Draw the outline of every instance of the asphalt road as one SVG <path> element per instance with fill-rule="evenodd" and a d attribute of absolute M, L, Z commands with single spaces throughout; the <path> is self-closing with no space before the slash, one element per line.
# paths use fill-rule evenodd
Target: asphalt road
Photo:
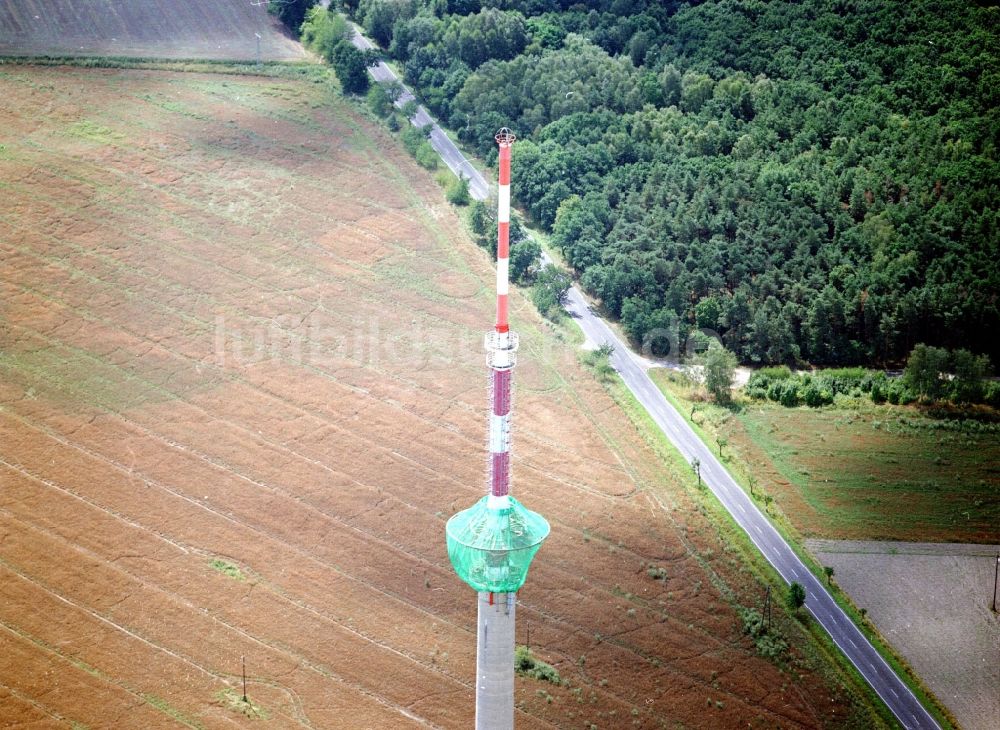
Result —
<path fill-rule="evenodd" d="M 805 587 L 807 611 L 818 621 L 906 729 L 940 728 L 936 722 L 835 601 L 824 586 L 807 568 L 711 451 L 667 400 L 647 374 L 645 366 L 590 307 L 577 287 L 568 290 L 565 308 L 595 346 L 610 344 L 615 348 L 610 360 L 626 385 L 687 462 L 699 459 L 702 479 L 766 558 L 787 582 L 796 581 Z M 454 174 L 469 177 L 471 197 L 484 201 L 489 195 L 489 186 L 421 105 L 411 121 L 416 126 L 432 125 L 431 143 Z M 383 62 L 368 71 L 380 83 L 400 80 Z M 354 46 L 364 49 L 374 47 L 355 25 Z M 415 96 L 404 86 L 404 92 L 395 104 L 400 107 Z"/>
<path fill-rule="evenodd" d="M 489 194 L 489 186 L 486 180 L 473 166 L 429 114 L 423 105 L 419 105 L 417 111 L 410 120 L 411 124 L 419 128 L 430 125 L 431 129 L 429 139 L 431 145 L 438 153 L 443 161 L 456 176 L 468 178 L 470 195 L 477 200 L 485 200 Z M 380 83 L 398 82 L 404 91 L 394 103 L 400 109 L 409 101 L 416 99 L 409 89 L 405 87 L 395 73 L 382 61 L 378 65 L 369 69 L 370 75 Z M 365 37 L 356 25 L 351 24 L 354 31 L 352 42 L 358 49 L 372 49 L 376 46 Z"/>

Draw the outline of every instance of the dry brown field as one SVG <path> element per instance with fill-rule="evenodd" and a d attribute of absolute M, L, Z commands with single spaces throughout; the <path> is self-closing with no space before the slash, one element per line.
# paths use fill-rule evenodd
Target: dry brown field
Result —
<path fill-rule="evenodd" d="M 261 57 L 265 60 L 294 60 L 306 57 L 303 49 L 266 10 L 266 4 L 246 0 L 6 0 L 0 3 L 0 55 L 25 56 L 49 55 L 60 56 L 97 56 L 214 59 L 254 59 L 256 55 L 256 33 L 261 34 Z"/>
<path fill-rule="evenodd" d="M 446 518 L 484 492 L 486 383 L 481 336 L 492 320 L 492 263 L 469 240 L 436 184 L 381 130 L 345 105 L 329 84 L 257 77 L 4 66 L 0 73 L 0 425 L 0 726 L 222 728 L 246 724 L 239 671 L 245 656 L 252 711 L 270 727 L 353 728 L 470 728 L 474 710 L 475 600 L 447 563 L 443 529 Z M 647 440 L 516 291 L 511 315 L 522 340 L 514 428 L 514 493 L 554 527 L 519 598 L 518 638 L 559 670 L 560 686 L 517 679 L 518 728 L 799 728 L 867 726 L 844 684 L 788 621 L 793 656 L 780 667 L 758 656 L 742 633 L 734 604 L 757 601 L 757 579 L 696 507 L 673 467 L 654 456 Z"/>

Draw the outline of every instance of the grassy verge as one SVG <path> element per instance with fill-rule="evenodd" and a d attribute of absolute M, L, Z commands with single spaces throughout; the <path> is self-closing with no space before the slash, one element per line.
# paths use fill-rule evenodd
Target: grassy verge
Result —
<path fill-rule="evenodd" d="M 255 61 L 216 60 L 210 59 L 173 59 L 149 57 L 83 56 L 0 56 L 0 65 L 63 66 L 82 68 L 99 68 L 132 69 L 261 76 L 318 81 L 329 80 L 333 72 L 327 67 L 313 62 L 297 61 L 280 62 L 276 61 L 263 62 L 259 67 Z"/>
<path fill-rule="evenodd" d="M 832 586 L 828 589 L 834 599 L 877 650 L 943 728 L 957 728 L 957 723 L 951 714 L 938 700 L 904 659 L 865 617 L 847 594 Z M 714 405 L 682 400 L 665 377 L 659 375 L 652 379 L 667 399 L 710 449 L 716 442 L 716 433 L 711 417 L 693 421 L 691 406 L 696 405 L 701 413 L 726 412 L 724 408 Z M 770 504 L 765 502 L 765 511 L 774 526 L 811 572 L 823 583 L 827 581 L 823 566 L 802 546 L 802 538 L 781 508 L 769 509 Z M 817 622 L 809 620 L 807 628 L 827 655 L 839 663 L 867 687 L 867 684 Z M 737 483 L 748 492 L 749 480 L 755 477 L 747 464 L 736 460 L 731 452 L 722 461 Z M 713 499 L 716 515 L 727 523 L 729 533 L 742 541 L 748 540 L 744 532 L 718 501 Z M 768 564 L 769 571 L 776 580 L 776 585 L 784 588 L 784 582 Z M 752 498 L 761 502 L 762 488 L 758 487 Z M 882 709 L 886 706 L 869 690 L 874 702 Z M 883 714 L 888 717 L 887 707 Z"/>

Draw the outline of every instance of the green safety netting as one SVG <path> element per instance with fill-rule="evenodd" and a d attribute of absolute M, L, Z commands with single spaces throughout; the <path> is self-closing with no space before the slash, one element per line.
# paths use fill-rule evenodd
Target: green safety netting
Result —
<path fill-rule="evenodd" d="M 526 508 L 512 497 L 492 498 L 493 507 L 488 506 L 492 499 L 487 496 L 471 507 L 452 516 L 446 524 L 447 547 L 450 560 L 460 578 L 477 591 L 500 593 L 518 591 L 525 582 L 529 566 L 543 541 L 549 534 L 550 526 L 542 516 Z"/>

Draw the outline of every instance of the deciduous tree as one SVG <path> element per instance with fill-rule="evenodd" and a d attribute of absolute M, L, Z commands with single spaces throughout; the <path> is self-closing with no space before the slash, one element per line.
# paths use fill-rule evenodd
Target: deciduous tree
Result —
<path fill-rule="evenodd" d="M 806 592 L 803 586 L 799 583 L 793 581 L 790 585 L 786 600 L 787 606 L 792 610 L 796 612 L 805 604 L 806 596 Z"/>
<path fill-rule="evenodd" d="M 713 339 L 702 357 L 702 366 L 704 370 L 705 387 L 719 403 L 728 403 L 731 399 L 731 389 L 735 373 L 735 369 L 738 363 L 735 355 L 723 347 L 718 341 Z"/>

